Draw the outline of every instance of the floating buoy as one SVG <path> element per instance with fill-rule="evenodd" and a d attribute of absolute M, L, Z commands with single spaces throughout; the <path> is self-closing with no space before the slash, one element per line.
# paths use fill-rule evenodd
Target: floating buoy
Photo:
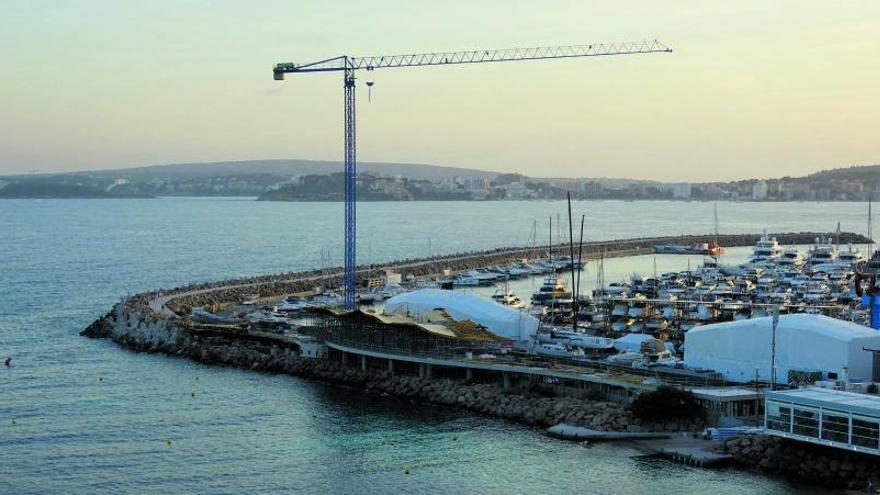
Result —
<path fill-rule="evenodd" d="M 404 474 L 408 475 L 410 474 L 410 470 L 411 469 L 407 468 L 404 470 Z"/>
<path fill-rule="evenodd" d="M 192 392 L 191 394 L 192 398 L 195 398 L 196 395 L 195 392 Z"/>
<path fill-rule="evenodd" d="M 103 381 L 103 377 L 99 377 L 99 382 L 102 382 Z"/>
<path fill-rule="evenodd" d="M 15 418 L 12 418 L 10 422 L 11 424 L 11 425 L 15 426 L 17 424 Z"/>
<path fill-rule="evenodd" d="M 170 447 L 172 444 L 172 440 L 170 439 L 166 439 L 166 445 Z"/>
<path fill-rule="evenodd" d="M 456 441 L 458 440 L 458 435 L 456 434 L 453 435 L 453 440 Z"/>
<path fill-rule="evenodd" d="M 10 357 L 6 357 L 4 361 L 4 365 L 8 367 L 10 367 L 12 362 L 12 358 Z"/>

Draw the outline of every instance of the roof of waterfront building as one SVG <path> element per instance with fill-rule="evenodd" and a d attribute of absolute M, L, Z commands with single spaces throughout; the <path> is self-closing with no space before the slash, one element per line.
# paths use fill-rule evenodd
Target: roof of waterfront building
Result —
<path fill-rule="evenodd" d="M 527 313 L 497 303 L 489 299 L 470 293 L 436 289 L 425 289 L 395 296 L 385 302 L 385 314 L 404 315 L 423 319 L 440 309 L 456 322 L 470 321 L 485 328 L 490 332 L 500 337 L 515 340 L 526 340 L 535 334 L 538 326 L 538 320 Z"/>
<path fill-rule="evenodd" d="M 691 389 L 692 393 L 699 398 L 709 399 L 718 401 L 733 400 L 753 400 L 762 397 L 762 393 L 754 389 L 737 387 L 725 387 L 723 388 L 695 388 Z"/>
<path fill-rule="evenodd" d="M 832 389 L 813 387 L 781 391 L 768 391 L 766 395 L 768 400 L 793 402 L 798 404 L 809 405 L 862 413 L 877 417 L 880 416 L 880 396 L 849 392 Z"/>

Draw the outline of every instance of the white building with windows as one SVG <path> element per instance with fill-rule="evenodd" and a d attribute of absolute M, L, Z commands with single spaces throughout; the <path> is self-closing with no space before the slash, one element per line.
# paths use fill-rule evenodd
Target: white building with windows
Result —
<path fill-rule="evenodd" d="M 765 398 L 765 433 L 771 435 L 876 455 L 880 455 L 880 396 L 854 393 L 822 388 L 806 388 L 783 391 L 767 391 Z"/>

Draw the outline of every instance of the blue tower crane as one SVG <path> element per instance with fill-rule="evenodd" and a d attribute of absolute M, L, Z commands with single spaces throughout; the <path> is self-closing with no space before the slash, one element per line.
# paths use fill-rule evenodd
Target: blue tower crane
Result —
<path fill-rule="evenodd" d="M 345 255 L 344 278 L 344 307 L 349 310 L 356 308 L 356 186 L 357 176 L 356 153 L 356 124 L 355 71 L 362 69 L 370 71 L 381 68 L 418 67 L 532 60 L 672 52 L 670 48 L 655 40 L 651 41 L 509 49 L 427 53 L 402 55 L 362 57 L 339 56 L 308 63 L 278 63 L 273 68 L 274 80 L 284 80 L 285 74 L 319 72 L 342 72 L 344 85 L 344 129 L 345 187 Z"/>

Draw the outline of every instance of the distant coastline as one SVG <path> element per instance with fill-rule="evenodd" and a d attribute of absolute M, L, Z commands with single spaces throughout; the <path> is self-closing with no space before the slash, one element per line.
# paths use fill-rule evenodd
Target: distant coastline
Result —
<path fill-rule="evenodd" d="M 571 195 L 574 200 L 635 200 L 795 202 L 865 201 L 880 196 L 880 164 L 827 170 L 801 177 L 786 177 L 771 179 L 750 179 L 726 182 L 662 182 L 650 180 L 599 178 L 548 178 L 530 177 L 519 174 L 416 164 L 361 163 L 357 179 L 358 201 L 474 201 L 497 200 L 559 200 Z M 302 160 L 266 160 L 262 161 L 166 165 L 126 169 L 39 175 L 0 176 L 0 199 L 47 199 L 191 197 L 254 197 L 261 201 L 289 201 L 293 202 L 342 201 L 345 179 L 339 163 Z"/>

